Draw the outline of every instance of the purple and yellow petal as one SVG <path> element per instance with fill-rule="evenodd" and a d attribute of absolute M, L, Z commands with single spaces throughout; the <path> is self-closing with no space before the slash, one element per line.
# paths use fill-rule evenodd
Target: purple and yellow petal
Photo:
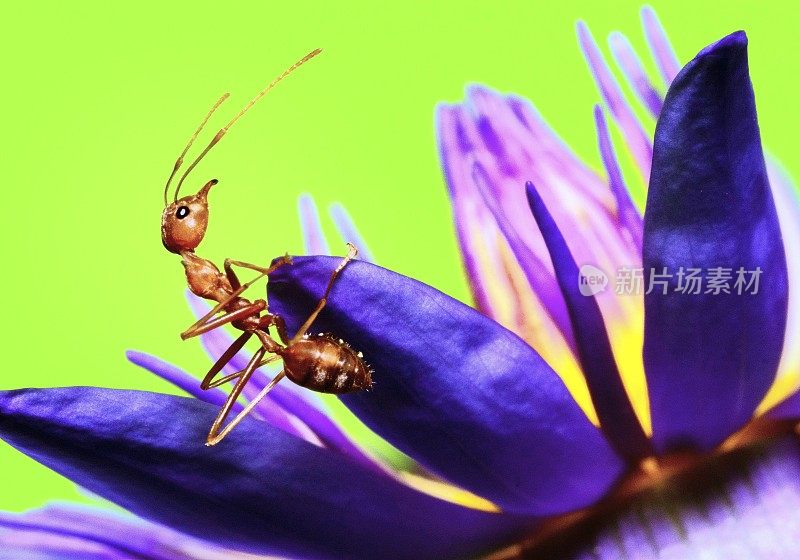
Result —
<path fill-rule="evenodd" d="M 662 286 L 645 296 L 645 328 L 644 361 L 649 386 L 655 446 L 659 452 L 685 446 L 706 450 L 717 445 L 748 420 L 774 380 L 783 344 L 787 299 L 787 273 L 780 228 L 767 177 L 756 117 L 754 99 L 748 74 L 746 36 L 739 31 L 706 48 L 682 70 L 669 89 L 656 131 L 653 167 L 644 222 L 644 264 L 646 278 L 651 270 L 676 274 L 680 268 L 699 268 L 705 272 L 716 268 L 731 269 L 729 293 L 704 287 L 701 294 L 680 293 L 675 275 L 667 278 L 666 295 Z M 738 270 L 760 274 L 759 291 L 736 293 L 734 282 Z"/>
<path fill-rule="evenodd" d="M 588 505 L 606 493 L 624 468 L 599 431 L 590 423 L 553 370 L 521 339 L 469 307 L 424 284 L 368 263 L 353 261 L 338 276 L 324 309 L 311 329 L 336 334 L 362 353 L 374 369 L 374 386 L 370 390 L 341 396 L 344 403 L 370 428 L 437 475 L 495 503 L 505 510 L 543 516 Z M 273 309 L 286 319 L 291 333 L 307 318 L 321 296 L 333 270 L 341 261 L 336 258 L 296 257 L 292 267 L 283 267 L 271 276 L 268 291 Z"/>
<path fill-rule="evenodd" d="M 582 381 L 578 365 L 564 331 L 555 322 L 549 307 L 552 303 L 532 291 L 523 271 L 473 179 L 474 172 L 473 145 L 466 134 L 462 107 L 441 105 L 437 112 L 437 127 L 440 151 L 444 172 L 452 203 L 454 223 L 464 265 L 477 308 L 486 315 L 516 333 L 537 349 L 547 361 L 562 377 L 583 405 L 589 404 L 588 393 L 580 394 Z"/>
<path fill-rule="evenodd" d="M 328 450 L 322 449 L 254 420 L 246 419 L 222 442 L 213 448 L 202 445 L 217 408 L 196 399 L 133 391 L 78 387 L 0 392 L 0 437 L 16 448 L 96 494 L 144 518 L 231 549 L 257 553 L 324 559 L 351 559 L 389 557 L 399 559 L 458 559 L 490 550 L 530 527 L 534 520 L 472 510 L 427 496 Z"/>

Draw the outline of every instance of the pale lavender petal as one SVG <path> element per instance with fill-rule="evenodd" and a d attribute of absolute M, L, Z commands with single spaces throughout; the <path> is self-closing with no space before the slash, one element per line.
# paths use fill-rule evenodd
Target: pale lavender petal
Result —
<path fill-rule="evenodd" d="M 639 58 L 626 36 L 618 32 L 614 32 L 608 37 L 609 45 L 615 60 L 625 75 L 633 90 L 639 98 L 642 104 L 654 118 L 658 118 L 663 102 L 663 98 L 649 79 Z"/>
<path fill-rule="evenodd" d="M 358 258 L 368 262 L 375 262 L 372 253 L 363 237 L 359 232 L 354 222 L 343 205 L 339 203 L 332 203 L 329 208 L 329 212 L 343 240 L 348 243 L 355 245 L 359 252 Z"/>
<path fill-rule="evenodd" d="M 136 365 L 158 376 L 196 398 L 217 406 L 222 406 L 226 399 L 226 395 L 221 389 L 212 389 L 205 391 L 200 388 L 200 383 L 198 379 L 185 371 L 154 356 L 143 352 L 128 350 L 126 354 L 127 359 Z M 233 411 L 237 412 L 243 409 L 242 405 L 235 403 Z"/>
<path fill-rule="evenodd" d="M 634 205 L 623 179 L 606 123 L 602 108 L 597 104 L 594 109 L 595 122 L 599 148 L 604 166 L 608 175 L 609 184 L 617 203 L 617 211 L 620 222 L 631 235 L 632 243 L 641 251 L 642 243 L 643 223 L 642 216 Z"/>
<path fill-rule="evenodd" d="M 681 69 L 681 66 L 673 50 L 665 31 L 652 7 L 648 6 L 643 6 L 641 13 L 641 18 L 646 37 L 653 55 L 666 85 L 670 84 Z"/>
<path fill-rule="evenodd" d="M 317 207 L 311 194 L 305 193 L 298 198 L 298 208 L 300 217 L 301 229 L 304 240 L 305 252 L 310 255 L 325 255 L 330 254 L 329 246 L 321 224 Z"/>
<path fill-rule="evenodd" d="M 584 22 L 579 21 L 577 25 L 577 31 L 581 48 L 594 77 L 598 88 L 610 110 L 615 121 L 621 129 L 626 143 L 645 182 L 649 177 L 652 158 L 652 144 L 621 90 L 618 83 L 606 63 L 597 45 L 588 28 Z"/>
<path fill-rule="evenodd" d="M 75 505 L 49 505 L 43 508 L 22 513 L 0 512 L 0 560 L 57 559 L 94 560 L 104 559 L 134 560 L 256 560 L 255 556 L 230 551 L 130 515 Z"/>

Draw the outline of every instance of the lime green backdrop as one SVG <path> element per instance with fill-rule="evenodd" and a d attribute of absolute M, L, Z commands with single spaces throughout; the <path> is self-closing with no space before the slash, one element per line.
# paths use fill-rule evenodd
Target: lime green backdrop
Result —
<path fill-rule="evenodd" d="M 4 9 L 2 96 L 2 238 L 4 316 L 1 388 L 84 384 L 171 392 L 170 386 L 127 363 L 123 354 L 127 347 L 151 352 L 198 373 L 209 365 L 197 341 L 181 342 L 176 334 L 192 321 L 183 296 L 185 284 L 178 258 L 162 249 L 158 230 L 163 182 L 186 139 L 219 93 L 233 92 L 218 121 L 226 119 L 283 68 L 316 46 L 326 51 L 266 97 L 199 166 L 188 186 L 192 191 L 212 176 L 222 180 L 211 196 L 213 217 L 201 254 L 220 261 L 227 256 L 262 263 L 283 252 L 303 252 L 295 202 L 300 192 L 311 191 L 323 210 L 334 200 L 345 203 L 381 263 L 467 300 L 435 147 L 432 113 L 437 102 L 461 100 L 464 83 L 477 81 L 530 97 L 568 142 L 595 167 L 599 167 L 590 108 L 599 98 L 576 45 L 574 21 L 585 19 L 605 49 L 606 34 L 617 29 L 626 33 L 642 54 L 645 46 L 639 23 L 639 2 L 526 2 L 367 3 L 255 2 L 228 7 L 222 2 L 137 2 L 115 8 L 108 3 L 18 3 Z M 800 125 L 798 106 L 798 12 L 787 3 L 727 2 L 655 2 L 655 6 L 682 60 L 726 33 L 744 27 L 751 37 L 751 64 L 765 143 L 792 171 L 798 172 L 795 137 Z M 83 499 L 70 483 L 0 443 L 1 509 L 23 510 L 53 499 Z M 334 253 L 344 251 L 327 220 Z"/>

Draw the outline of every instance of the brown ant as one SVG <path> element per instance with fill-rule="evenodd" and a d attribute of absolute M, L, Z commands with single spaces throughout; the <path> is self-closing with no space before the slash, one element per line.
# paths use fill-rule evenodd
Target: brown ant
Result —
<path fill-rule="evenodd" d="M 328 334 L 308 335 L 307 331 L 326 304 L 329 293 L 338 274 L 358 253 L 350 243 L 348 254 L 333 272 L 323 295 L 315 309 L 293 337 L 289 338 L 283 318 L 268 312 L 265 299 L 250 301 L 240 295 L 255 282 L 268 275 L 281 266 L 292 263 L 287 254 L 269 267 L 228 259 L 224 260 L 224 274 L 214 263 L 195 254 L 194 250 L 201 243 L 208 225 L 208 192 L 219 181 L 211 179 L 196 194 L 177 198 L 186 177 L 235 122 L 275 85 L 302 64 L 319 54 L 319 48 L 298 61 L 272 82 L 254 98 L 224 127 L 216 134 L 209 144 L 186 170 L 177 185 L 172 203 L 168 202 L 169 185 L 183 162 L 184 157 L 212 115 L 229 94 L 224 94 L 212 107 L 178 158 L 166 184 L 164 192 L 164 208 L 161 218 L 161 238 L 166 249 L 181 256 L 190 290 L 198 296 L 217 302 L 211 310 L 180 335 L 184 341 L 229 323 L 243 332 L 219 358 L 201 382 L 201 389 L 208 390 L 232 381 L 236 383 L 211 427 L 206 445 L 214 445 L 223 439 L 283 377 L 312 390 L 329 393 L 346 393 L 371 387 L 371 373 L 360 352 L 356 352 L 342 340 Z M 283 362 L 283 369 L 234 419 L 222 427 L 244 387 L 256 369 L 280 358 Z M 243 370 L 214 379 L 254 334 L 262 343 Z M 240 283 L 233 266 L 257 271 L 259 276 L 248 282 Z M 281 344 L 270 336 L 268 327 L 275 327 Z"/>

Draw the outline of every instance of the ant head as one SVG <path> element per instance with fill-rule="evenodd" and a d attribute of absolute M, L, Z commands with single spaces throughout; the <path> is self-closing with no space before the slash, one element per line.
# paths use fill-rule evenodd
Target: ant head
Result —
<path fill-rule="evenodd" d="M 176 200 L 165 207 L 161 219 L 161 236 L 164 247 L 172 253 L 180 253 L 184 251 L 192 251 L 201 243 L 207 228 L 209 215 L 207 196 L 210 188 L 219 182 L 215 179 L 212 179 L 204 185 L 197 194 L 186 196 Z"/>

